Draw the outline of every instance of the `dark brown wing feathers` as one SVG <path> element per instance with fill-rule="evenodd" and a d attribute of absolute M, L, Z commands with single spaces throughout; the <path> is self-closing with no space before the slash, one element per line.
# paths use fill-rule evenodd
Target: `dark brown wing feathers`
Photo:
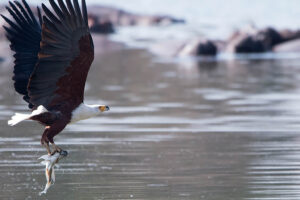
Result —
<path fill-rule="evenodd" d="M 41 27 L 36 20 L 31 10 L 25 0 L 23 0 L 22 4 L 16 1 L 14 3 L 10 2 L 9 5 L 11 6 L 6 8 L 14 20 L 14 22 L 6 17 L 1 15 L 9 26 L 5 25 L 4 28 L 6 31 L 6 36 L 10 42 L 10 46 L 11 50 L 15 52 L 14 57 L 15 57 L 14 74 L 13 78 L 15 90 L 20 94 L 23 95 L 23 99 L 29 104 L 29 108 L 33 108 L 33 104 L 31 104 L 30 99 L 28 95 L 27 85 L 30 77 L 33 71 L 38 59 L 37 55 L 40 49 L 41 33 Z"/>
<path fill-rule="evenodd" d="M 80 104 L 83 100 L 84 96 L 84 89 L 86 80 L 90 66 L 94 58 L 94 53 L 91 48 L 91 38 L 88 34 L 80 39 L 79 44 L 80 50 L 80 54 L 71 62 L 70 67 L 67 68 L 67 74 L 59 79 L 57 85 L 62 86 L 56 91 L 57 97 L 53 99 L 49 106 L 54 109 L 63 110 L 68 109 L 74 109 L 67 106 L 72 106 Z M 69 84 L 69 82 L 72 82 L 72 87 L 62 87 Z M 68 104 L 61 104 L 62 100 L 64 102 L 68 102 Z M 58 107 L 63 106 L 62 109 Z"/>
<path fill-rule="evenodd" d="M 93 42 L 89 31 L 86 5 L 85 0 L 82 0 L 82 8 L 81 10 L 77 0 L 64 0 L 57 0 L 58 4 L 53 0 L 49 0 L 53 11 L 42 5 L 45 15 L 43 17 L 38 7 L 38 14 L 39 24 L 26 1 L 22 0 L 22 4 L 16 1 L 13 3 L 9 2 L 10 7 L 6 7 L 9 12 L 12 16 L 15 22 L 1 15 L 10 27 L 4 26 L 7 37 L 11 43 L 11 49 L 16 52 L 14 56 L 15 58 L 14 74 L 15 88 L 18 93 L 24 95 L 23 99 L 28 102 L 30 108 L 35 108 L 41 105 L 45 106 L 48 110 L 55 109 L 60 111 L 69 112 L 79 105 L 83 100 L 84 89 L 85 83 L 89 69 L 94 57 Z"/>
<path fill-rule="evenodd" d="M 53 0 L 49 0 L 54 12 L 51 12 L 44 4 L 42 7 L 46 15 L 43 17 L 42 36 L 37 64 L 31 76 L 28 87 L 30 102 L 36 106 L 42 105 L 51 110 L 59 110 L 66 113 L 70 112 L 80 104 L 83 100 L 84 89 L 85 83 L 89 69 L 94 57 L 93 43 L 88 26 L 85 1 L 82 1 L 82 11 L 81 11 L 77 0 L 73 0 L 73 5 L 70 0 L 66 0 L 67 7 L 62 0 L 58 0 L 58 6 Z"/>

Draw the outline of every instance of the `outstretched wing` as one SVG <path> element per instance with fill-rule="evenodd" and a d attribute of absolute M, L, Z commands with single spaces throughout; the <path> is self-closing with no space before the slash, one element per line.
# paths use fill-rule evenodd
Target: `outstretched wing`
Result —
<path fill-rule="evenodd" d="M 10 7 L 6 7 L 6 8 L 14 19 L 14 22 L 2 15 L 1 15 L 10 27 L 3 26 L 6 32 L 6 35 L 11 44 L 10 45 L 11 50 L 15 52 L 14 56 L 15 58 L 14 75 L 13 77 L 15 90 L 22 95 L 24 100 L 29 103 L 29 108 L 32 108 L 33 106 L 30 102 L 27 89 L 28 82 L 34 68 L 37 62 L 38 57 L 38 53 L 40 49 L 41 33 L 41 16 L 40 18 L 40 23 L 38 23 L 33 14 L 30 8 L 25 0 L 23 0 L 23 5 L 16 1 L 13 3 L 9 1 Z"/>
<path fill-rule="evenodd" d="M 90 66 L 94 58 L 94 51 L 92 38 L 89 31 L 86 5 L 85 0 L 82 0 L 82 12 L 77 0 L 73 0 L 73 5 L 70 0 L 66 0 L 66 5 L 62 0 L 58 0 L 58 5 L 52 0 L 49 1 L 54 12 L 52 12 L 42 3 L 42 7 L 45 13 L 43 17 L 41 49 L 38 55 L 38 62 L 33 72 L 29 82 L 28 89 L 30 100 L 35 106 L 43 105 L 49 110 L 59 110 L 63 112 L 69 112 L 78 106 L 83 100 L 85 83 Z"/>

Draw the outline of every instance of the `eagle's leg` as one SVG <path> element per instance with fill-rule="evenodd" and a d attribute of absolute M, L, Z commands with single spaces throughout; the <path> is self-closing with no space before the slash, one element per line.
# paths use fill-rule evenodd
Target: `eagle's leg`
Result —
<path fill-rule="evenodd" d="M 53 150 L 51 155 L 55 154 L 57 152 L 62 155 L 65 156 L 69 155 L 68 154 L 68 152 L 63 150 L 54 143 L 54 139 L 53 138 L 61 131 L 66 127 L 67 123 L 63 123 L 60 122 L 52 124 L 47 135 L 47 137 L 52 146 L 52 150 Z"/>
<path fill-rule="evenodd" d="M 50 154 L 51 156 L 51 151 L 49 145 L 50 144 L 46 142 L 45 144 L 44 142 L 44 146 L 45 146 L 49 156 Z"/>
<path fill-rule="evenodd" d="M 51 151 L 49 145 L 49 141 L 47 137 L 47 133 L 48 133 L 50 127 L 48 125 L 47 127 L 46 125 L 45 130 L 41 138 L 41 143 L 44 147 L 45 145 L 45 147 L 47 151 L 48 155 L 51 155 Z"/>
<path fill-rule="evenodd" d="M 56 151 L 57 152 L 59 153 L 63 151 L 60 147 L 59 147 L 53 142 L 52 144 L 51 142 L 53 151 L 52 153 L 53 155 Z"/>
<path fill-rule="evenodd" d="M 53 155 L 58 152 L 59 154 L 63 156 L 67 156 L 68 154 L 68 152 L 64 150 L 59 147 L 53 142 L 53 144 L 51 141 L 53 151 L 52 151 L 51 155 Z"/>
<path fill-rule="evenodd" d="M 66 123 L 55 123 L 50 126 L 46 126 L 41 140 L 42 144 L 45 144 L 48 154 L 52 156 L 53 155 L 57 152 L 58 153 L 63 156 L 67 156 L 68 153 L 57 146 L 54 142 L 54 136 L 58 134 L 66 125 Z M 51 143 L 52 147 L 52 153 L 50 150 L 49 146 L 49 142 Z"/>

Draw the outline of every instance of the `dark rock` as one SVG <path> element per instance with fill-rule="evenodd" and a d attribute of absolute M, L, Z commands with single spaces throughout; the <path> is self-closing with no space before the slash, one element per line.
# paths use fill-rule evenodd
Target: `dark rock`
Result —
<path fill-rule="evenodd" d="M 186 22 L 182 19 L 178 19 L 168 16 L 147 16 L 150 18 L 150 22 L 152 22 L 148 24 L 150 25 L 169 25 L 179 23 L 184 23 Z"/>
<path fill-rule="evenodd" d="M 274 45 L 273 51 L 276 52 L 300 52 L 300 39 L 295 39 L 293 40 L 292 40 L 279 44 L 275 46 Z"/>
<path fill-rule="evenodd" d="M 261 41 L 257 40 L 251 35 L 246 33 L 242 33 L 238 35 L 235 33 L 236 34 L 228 43 L 227 47 L 227 51 L 231 52 L 240 53 L 251 53 L 264 52 L 265 50 L 263 43 Z"/>
<path fill-rule="evenodd" d="M 198 39 L 193 41 L 192 41 L 185 44 L 179 52 L 178 54 L 181 56 L 191 55 L 196 56 L 215 56 L 217 53 L 217 47 L 213 42 L 209 40 Z"/>
<path fill-rule="evenodd" d="M 97 16 L 93 15 L 89 15 L 89 17 L 88 21 L 91 32 L 97 33 L 106 34 L 114 33 L 114 27 L 112 23 L 110 21 L 104 20 L 99 19 Z"/>
<path fill-rule="evenodd" d="M 111 22 L 107 21 L 101 23 L 99 23 L 91 27 L 90 28 L 91 32 L 105 34 L 110 34 L 115 32 L 114 29 L 113 24 Z"/>
<path fill-rule="evenodd" d="M 265 52 L 266 51 L 271 50 L 273 46 L 278 44 L 282 42 L 283 42 L 283 38 L 281 37 L 280 33 L 278 33 L 275 29 L 271 28 L 267 28 L 262 30 L 261 30 L 256 33 L 253 37 L 254 37 L 254 41 L 261 42 L 263 44 Z"/>
<path fill-rule="evenodd" d="M 272 28 L 268 28 L 261 30 L 256 30 L 252 28 L 252 30 L 248 31 L 242 31 L 234 33 L 231 37 L 228 42 L 227 49 L 229 51 L 239 53 L 259 53 L 268 51 L 272 50 L 273 46 L 278 44 L 284 41 L 280 34 L 274 29 Z"/>
<path fill-rule="evenodd" d="M 204 56 L 208 55 L 215 56 L 217 53 L 217 48 L 215 44 L 213 42 L 209 41 L 204 41 L 206 42 L 201 42 L 199 43 L 197 48 L 196 51 L 196 55 L 206 55 Z"/>
<path fill-rule="evenodd" d="M 264 52 L 265 50 L 263 43 L 261 41 L 257 40 L 251 36 L 249 36 L 244 38 L 243 38 L 237 43 L 235 48 L 235 52 L 240 53 L 251 53 Z"/>

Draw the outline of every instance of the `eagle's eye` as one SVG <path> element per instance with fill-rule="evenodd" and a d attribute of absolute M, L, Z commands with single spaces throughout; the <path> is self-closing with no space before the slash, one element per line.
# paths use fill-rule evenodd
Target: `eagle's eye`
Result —
<path fill-rule="evenodd" d="M 103 105 L 104 106 L 99 106 L 99 110 L 102 112 L 110 110 L 111 109 L 107 106 Z"/>

